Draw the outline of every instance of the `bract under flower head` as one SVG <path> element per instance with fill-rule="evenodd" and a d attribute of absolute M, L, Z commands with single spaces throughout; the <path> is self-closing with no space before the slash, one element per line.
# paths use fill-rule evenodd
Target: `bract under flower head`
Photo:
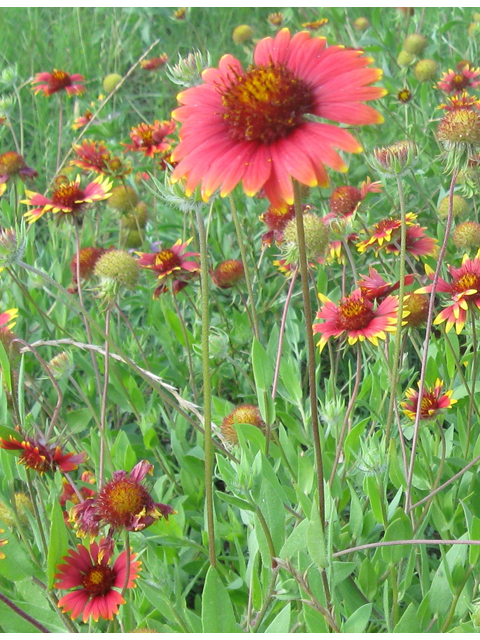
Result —
<path fill-rule="evenodd" d="M 379 339 L 386 339 L 386 332 L 394 333 L 396 329 L 398 304 L 398 299 L 393 296 L 388 296 L 377 307 L 361 293 L 361 289 L 357 289 L 349 296 L 342 298 L 338 305 L 335 304 L 322 294 L 318 294 L 319 298 L 324 305 L 317 314 L 315 318 L 326 322 L 313 324 L 313 334 L 321 333 L 321 338 L 318 344 L 321 352 L 330 337 L 346 337 L 350 345 L 354 344 L 358 341 L 363 341 L 367 339 L 377 347 Z"/>
<path fill-rule="evenodd" d="M 62 448 L 58 445 L 49 444 L 36 439 L 26 438 L 22 440 L 18 440 L 11 436 L 8 441 L 0 437 L 0 448 L 7 450 L 17 450 L 22 452 L 19 458 L 18 462 L 42 474 L 48 471 L 55 471 L 58 467 L 63 473 L 74 470 L 87 458 L 85 453 L 76 454 L 70 453 L 63 453 Z"/>
<path fill-rule="evenodd" d="M 125 586 L 129 589 L 135 587 L 135 581 L 139 575 L 141 562 L 136 560 L 136 553 L 130 553 L 128 559 L 126 550 L 122 552 L 111 567 L 112 552 L 102 549 L 99 544 L 94 542 L 89 545 L 89 549 L 79 543 L 76 550 L 70 550 L 67 556 L 62 557 L 63 563 L 58 565 L 58 572 L 55 576 L 57 589 L 75 589 L 58 600 L 58 606 L 65 612 L 69 612 L 73 620 L 81 614 L 83 622 L 87 622 L 90 615 L 96 623 L 101 618 L 111 620 L 117 615 L 119 606 L 125 603 L 125 599 L 120 592 Z"/>
<path fill-rule="evenodd" d="M 64 90 L 68 96 L 77 95 L 82 95 L 85 91 L 85 87 L 80 83 L 85 80 L 84 76 L 77 74 L 69 74 L 62 70 L 54 69 L 52 73 L 45 72 L 37 73 L 32 83 L 38 85 L 33 88 L 35 95 L 43 91 L 45 97 Z"/>
<path fill-rule="evenodd" d="M 274 206 L 293 203 L 293 178 L 308 186 L 328 186 L 325 164 L 338 171 L 347 171 L 347 165 L 333 147 L 356 154 L 363 149 L 349 132 L 333 125 L 310 120 L 306 116 L 311 115 L 352 125 L 381 123 L 383 119 L 373 108 L 362 103 L 384 96 L 386 92 L 381 88 L 369 86 L 381 78 L 382 70 L 367 68 L 372 61 L 360 51 L 337 46 L 327 47 L 325 38 L 316 38 L 306 31 L 291 35 L 288 29 L 281 29 L 274 38 L 264 38 L 257 44 L 254 54 L 254 65 L 244 71 L 239 61 L 230 55 L 221 57 L 218 69 L 207 69 L 201 74 L 205 84 L 185 90 L 177 96 L 181 106 L 172 113 L 174 119 L 182 123 L 179 145 L 173 150 L 172 158 L 179 163 L 172 175 L 173 182 L 185 178 L 188 197 L 200 182 L 202 197 L 206 200 L 220 187 L 220 196 L 226 196 L 241 181 L 247 195 L 253 196 L 262 188 Z"/>
<path fill-rule="evenodd" d="M 69 218 L 76 221 L 83 213 L 85 207 L 89 204 L 109 198 L 112 182 L 106 178 L 100 176 L 90 183 L 83 189 L 80 186 L 80 175 L 73 181 L 63 180 L 56 185 L 50 199 L 40 194 L 26 190 L 27 199 L 20 202 L 36 207 L 23 215 L 30 225 L 46 213 L 50 211 L 58 216 L 59 219 Z"/>
<path fill-rule="evenodd" d="M 434 387 L 424 389 L 421 400 L 420 419 L 427 420 L 435 418 L 442 409 L 449 409 L 457 400 L 450 398 L 453 392 L 451 389 L 442 395 L 443 380 L 437 379 L 435 383 Z M 411 420 L 415 420 L 418 407 L 419 397 L 419 392 L 410 387 L 405 394 L 407 401 L 400 403 L 404 412 Z"/>

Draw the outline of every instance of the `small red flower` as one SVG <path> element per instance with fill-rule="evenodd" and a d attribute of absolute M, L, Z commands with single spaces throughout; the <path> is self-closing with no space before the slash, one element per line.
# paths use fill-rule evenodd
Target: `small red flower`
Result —
<path fill-rule="evenodd" d="M 54 69 L 52 73 L 45 72 L 37 73 L 32 83 L 38 85 L 33 88 L 35 95 L 43 91 L 45 97 L 64 90 L 69 96 L 76 95 L 82 95 L 85 91 L 85 87 L 80 83 L 85 80 L 84 76 L 77 74 L 69 74 L 62 70 Z"/>
<path fill-rule="evenodd" d="M 368 193 L 380 193 L 383 185 L 379 182 L 371 182 L 368 177 L 362 184 L 360 189 L 352 186 L 346 185 L 338 187 L 334 190 L 330 198 L 330 212 L 324 218 L 325 222 L 329 222 L 335 219 L 349 217 L 353 215 L 357 209 L 360 203 L 364 200 Z"/>
<path fill-rule="evenodd" d="M 357 248 L 360 253 L 362 253 L 368 248 L 373 248 L 377 252 L 379 248 L 381 248 L 384 243 L 388 244 L 400 236 L 401 224 L 400 218 L 396 217 L 391 217 L 382 220 L 374 225 L 373 226 L 370 237 L 363 241 L 357 244 Z M 417 216 L 412 213 L 406 213 L 406 220 L 407 226 L 411 226 L 414 222 Z"/>
<path fill-rule="evenodd" d="M 406 252 L 417 259 L 421 256 L 435 256 L 438 251 L 438 247 L 437 240 L 424 234 L 425 227 L 421 227 L 419 224 L 415 224 L 406 228 Z M 398 237 L 391 243 L 383 245 L 382 249 L 389 253 L 393 253 L 397 256 L 400 252 L 400 238 Z"/>
<path fill-rule="evenodd" d="M 76 130 L 82 128 L 88 124 L 92 119 L 93 118 L 93 114 L 91 110 L 87 109 L 84 114 L 84 115 L 79 117 L 75 119 L 72 125 L 72 129 Z"/>
<path fill-rule="evenodd" d="M 58 214 L 58 218 L 77 218 L 82 214 L 86 206 L 91 203 L 107 199 L 111 194 L 112 182 L 106 178 L 100 176 L 90 183 L 83 190 L 80 186 L 80 175 L 73 181 L 63 180 L 58 183 L 55 188 L 50 199 L 38 193 L 31 192 L 26 190 L 27 199 L 20 201 L 24 204 L 32 205 L 36 207 L 23 215 L 30 224 L 36 221 L 42 216 L 49 211 Z"/>
<path fill-rule="evenodd" d="M 348 344 L 355 344 L 358 340 L 363 341 L 367 339 L 377 347 L 379 339 L 386 339 L 386 332 L 396 332 L 398 301 L 395 296 L 388 296 L 382 303 L 375 307 L 373 303 L 362 295 L 361 289 L 357 289 L 350 296 L 344 297 L 337 306 L 325 296 L 321 294 L 317 294 L 324 305 L 315 317 L 326 322 L 313 324 L 313 332 L 322 334 L 318 344 L 321 352 L 330 337 L 347 337 Z"/>
<path fill-rule="evenodd" d="M 142 60 L 140 64 L 143 69 L 148 70 L 154 70 L 163 67 L 168 61 L 168 56 L 165 52 L 161 56 L 152 58 L 148 60 Z"/>
<path fill-rule="evenodd" d="M 452 280 L 450 284 L 443 279 L 439 277 L 436 289 L 437 292 L 450 294 L 453 303 L 442 310 L 434 320 L 434 324 L 440 324 L 446 321 L 446 333 L 455 325 L 456 333 L 460 334 L 465 325 L 468 310 L 480 309 L 480 249 L 473 261 L 465 254 L 460 268 L 448 267 Z M 431 293 L 432 284 L 419 289 L 414 293 Z M 428 278 L 433 279 L 433 270 L 427 264 L 425 268 Z"/>
<path fill-rule="evenodd" d="M 22 180 L 28 178 L 32 179 L 38 176 L 38 172 L 26 165 L 25 161 L 21 155 L 13 151 L 0 154 L 0 196 L 5 192 L 7 181 L 17 176 Z"/>
<path fill-rule="evenodd" d="M 289 221 L 295 217 L 295 206 L 284 203 L 279 206 L 270 205 L 268 209 L 260 216 L 260 220 L 268 227 L 269 231 L 262 235 L 262 243 L 265 244 L 271 245 L 274 240 L 278 244 L 283 243 L 283 233 Z M 311 209 L 307 204 L 303 206 L 303 212 L 305 212 Z"/>
<path fill-rule="evenodd" d="M 480 68 L 471 68 L 468 63 L 459 70 L 455 71 L 450 69 L 448 72 L 444 72 L 443 76 L 436 86 L 439 88 L 449 94 L 458 94 L 462 93 L 470 87 L 475 89 L 480 83 L 480 81 L 476 79 L 480 74 Z"/>
<path fill-rule="evenodd" d="M 427 420 L 434 418 L 438 414 L 440 410 L 449 408 L 458 401 L 450 397 L 454 391 L 450 390 L 443 394 L 442 393 L 443 382 L 438 377 L 433 388 L 425 388 L 422 397 L 421 402 L 420 419 Z M 400 403 L 404 412 L 411 420 L 415 420 L 419 401 L 419 392 L 410 387 L 405 394 L 407 401 Z"/>
<path fill-rule="evenodd" d="M 135 560 L 137 554 L 131 553 L 127 561 L 127 551 L 121 552 L 112 567 L 110 550 L 100 550 L 100 545 L 94 542 L 89 545 L 89 550 L 81 544 L 77 545 L 77 550 L 70 550 L 67 556 L 63 557 L 64 564 L 58 565 L 58 572 L 55 576 L 57 580 L 55 587 L 59 589 L 75 589 L 59 600 L 58 605 L 64 612 L 70 612 L 72 620 L 76 618 L 83 613 L 82 620 L 86 623 L 90 615 L 96 623 L 100 618 L 111 620 L 117 615 L 119 606 L 126 602 L 120 591 L 124 588 L 128 573 L 128 581 L 126 588 L 135 588 L 135 581 L 139 575 L 141 562 Z"/>
<path fill-rule="evenodd" d="M 187 259 L 200 254 L 192 252 L 185 252 L 186 247 L 190 244 L 192 238 L 183 244 L 180 239 L 171 247 L 163 249 L 156 253 L 144 253 L 136 252 L 141 257 L 138 261 L 139 266 L 156 272 L 159 282 L 173 275 L 173 280 L 174 294 L 182 289 L 193 275 L 200 271 L 200 265 L 196 262 Z M 166 291 L 167 289 L 166 285 L 162 283 L 157 289 L 155 293 L 157 296 Z"/>
<path fill-rule="evenodd" d="M 361 280 L 357 281 L 363 296 L 369 300 L 379 302 L 394 291 L 398 289 L 400 285 L 400 281 L 398 281 L 394 284 L 386 281 L 380 276 L 377 270 L 370 266 L 368 276 L 362 276 Z M 414 275 L 407 275 L 404 279 L 405 286 L 412 284 L 414 280 Z"/>
<path fill-rule="evenodd" d="M 173 121 L 156 121 L 151 125 L 144 123 L 132 128 L 130 135 L 133 144 L 125 144 L 126 149 L 136 152 L 141 152 L 147 157 L 152 157 L 157 154 L 170 150 L 173 140 L 166 137 L 174 132 L 176 125 Z"/>
<path fill-rule="evenodd" d="M 78 159 L 71 160 L 71 164 L 88 171 L 92 171 L 112 177 L 124 177 L 131 172 L 131 165 L 119 157 L 112 155 L 104 142 L 98 142 L 90 140 L 84 140 L 81 145 L 72 145 Z"/>
<path fill-rule="evenodd" d="M 244 268 L 241 260 L 230 260 L 224 261 L 219 264 L 214 271 L 210 270 L 210 274 L 215 285 L 223 289 L 227 289 L 235 286 L 238 282 L 244 278 Z"/>
<path fill-rule="evenodd" d="M 10 436 L 8 441 L 0 437 L 0 448 L 7 450 L 17 450 L 22 451 L 18 461 L 19 464 L 24 464 L 26 468 L 30 468 L 42 474 L 47 471 L 54 471 L 58 468 L 63 472 L 68 472 L 76 469 L 85 459 L 87 455 L 83 452 L 79 454 L 69 453 L 63 453 L 62 448 L 58 445 L 51 445 L 41 441 L 29 438 L 26 438 L 21 441 Z"/>
<path fill-rule="evenodd" d="M 16 319 L 18 315 L 18 309 L 13 308 L 0 313 L 0 328 L 6 328 L 10 330 L 14 327 L 16 323 Z"/>

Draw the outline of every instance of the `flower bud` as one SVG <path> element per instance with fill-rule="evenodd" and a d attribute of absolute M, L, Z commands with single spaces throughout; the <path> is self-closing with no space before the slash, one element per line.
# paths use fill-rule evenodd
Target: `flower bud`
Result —
<path fill-rule="evenodd" d="M 60 379 L 64 377 L 69 377 L 73 373 L 74 367 L 74 362 L 72 354 L 68 352 L 64 351 L 57 355 L 52 358 L 49 362 L 48 366 L 55 379 Z"/>
<path fill-rule="evenodd" d="M 434 60 L 428 59 L 423 59 L 418 62 L 415 66 L 414 71 L 416 77 L 419 82 L 426 82 L 434 80 L 438 75 L 438 64 Z"/>
<path fill-rule="evenodd" d="M 242 44 L 246 42 L 252 38 L 253 34 L 253 29 L 248 25 L 239 25 L 233 30 L 232 38 L 235 44 Z"/>
<path fill-rule="evenodd" d="M 122 76 L 117 73 L 111 73 L 106 76 L 103 81 L 103 88 L 106 94 L 109 94 L 115 89 L 122 79 Z"/>
<path fill-rule="evenodd" d="M 385 147 L 377 148 L 373 151 L 374 157 L 374 164 L 379 171 L 388 175 L 401 175 L 412 166 L 417 156 L 417 148 L 415 143 L 411 141 L 402 141 Z"/>
<path fill-rule="evenodd" d="M 204 69 L 208 68 L 211 64 L 211 59 L 208 51 L 205 56 L 198 51 L 194 51 L 184 58 L 179 56 L 179 62 L 173 66 L 167 65 L 167 69 L 166 73 L 170 80 L 175 84 L 186 87 L 190 87 L 195 86 L 201 83 L 202 79 L 201 75 Z"/>
<path fill-rule="evenodd" d="M 427 38 L 419 34 L 414 33 L 406 37 L 403 44 L 403 50 L 407 52 L 416 56 L 420 56 L 422 54 L 428 43 Z"/>
<path fill-rule="evenodd" d="M 470 207 L 467 201 L 462 197 L 458 195 L 453 195 L 453 217 L 461 217 L 468 213 Z M 438 207 L 438 214 L 441 219 L 446 219 L 448 215 L 449 205 L 449 195 L 448 197 L 443 198 Z"/>
<path fill-rule="evenodd" d="M 354 21 L 353 25 L 356 31 L 360 32 L 364 32 L 365 31 L 369 28 L 370 24 L 370 23 L 367 18 L 363 17 L 359 17 Z"/>
<path fill-rule="evenodd" d="M 111 208 L 112 208 L 122 212 L 128 212 L 135 208 L 139 201 L 138 196 L 135 190 L 129 186 L 118 185 L 112 189 L 111 194 L 106 204 Z"/>
<path fill-rule="evenodd" d="M 415 56 L 414 55 L 403 50 L 401 50 L 397 58 L 397 64 L 401 67 L 406 67 L 412 64 L 415 58 Z"/>

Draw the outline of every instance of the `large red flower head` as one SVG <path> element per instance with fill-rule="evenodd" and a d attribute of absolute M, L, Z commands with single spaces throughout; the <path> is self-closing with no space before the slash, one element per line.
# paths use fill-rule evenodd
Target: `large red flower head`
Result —
<path fill-rule="evenodd" d="M 434 320 L 434 324 L 440 324 L 446 321 L 446 330 L 448 333 L 455 324 L 456 333 L 459 334 L 465 325 L 468 310 L 476 308 L 480 310 L 480 249 L 473 261 L 465 254 L 460 268 L 449 266 L 449 271 L 452 279 L 451 283 L 447 283 L 444 279 L 438 278 L 436 291 L 450 294 L 453 303 L 442 310 Z M 433 285 L 429 285 L 418 290 L 414 293 L 430 293 Z M 433 270 L 426 264 L 425 269 L 428 277 L 433 280 Z"/>
<path fill-rule="evenodd" d="M 475 88 L 480 84 L 480 81 L 476 79 L 480 74 L 480 68 L 472 68 L 467 64 L 459 70 L 454 71 L 450 69 L 448 72 L 444 72 L 442 77 L 436 86 L 449 94 L 460 94 L 470 87 Z"/>
<path fill-rule="evenodd" d="M 377 307 L 362 294 L 361 290 L 357 289 L 350 296 L 344 297 L 337 306 L 323 294 L 318 294 L 324 305 L 315 317 L 326 322 L 313 324 L 313 332 L 322 334 L 318 344 L 321 352 L 330 337 L 338 338 L 343 336 L 348 338 L 348 344 L 355 344 L 358 340 L 363 341 L 367 338 L 373 345 L 378 345 L 378 339 L 386 339 L 386 332 L 396 332 L 398 300 L 395 296 L 388 296 Z"/>
<path fill-rule="evenodd" d="M 156 121 L 151 125 L 144 123 L 132 128 L 130 135 L 133 144 L 126 144 L 125 147 L 129 150 L 142 153 L 148 157 L 152 157 L 156 154 L 163 153 L 169 150 L 173 141 L 167 137 L 174 132 L 176 125 L 173 121 Z"/>
<path fill-rule="evenodd" d="M 5 192 L 7 181 L 17 176 L 24 181 L 27 178 L 33 179 L 38 176 L 38 172 L 35 170 L 27 166 L 23 157 L 15 151 L 9 151 L 0 155 L 0 196 Z"/>
<path fill-rule="evenodd" d="M 11 436 L 8 441 L 0 437 L 0 448 L 7 450 L 17 450 L 22 452 L 18 460 L 19 463 L 42 474 L 48 471 L 54 471 L 58 468 L 63 472 L 68 472 L 77 469 L 79 465 L 85 460 L 86 456 L 84 452 L 79 454 L 69 453 L 64 453 L 59 445 L 53 445 L 31 438 L 26 438 L 22 440 L 18 440 Z"/>
<path fill-rule="evenodd" d="M 58 565 L 57 581 L 55 585 L 56 589 L 74 589 L 59 600 L 58 605 L 64 612 L 70 612 L 71 618 L 75 620 L 81 613 L 83 622 L 87 622 L 90 615 L 96 623 L 100 618 L 112 620 L 114 615 L 118 614 L 118 607 L 126 602 L 120 592 L 124 587 L 133 589 L 140 572 L 141 562 L 135 560 L 137 554 L 131 553 L 128 559 L 126 550 L 122 552 L 111 567 L 111 551 L 101 549 L 98 543 L 94 542 L 89 545 L 89 550 L 81 544 L 77 545 L 77 550 L 70 550 L 67 556 L 63 557 L 64 564 Z"/>
<path fill-rule="evenodd" d="M 57 215 L 59 219 L 66 218 L 76 219 L 80 217 L 87 205 L 97 201 L 106 200 L 111 194 L 112 181 L 100 176 L 90 183 L 84 188 L 80 188 L 80 177 L 78 176 L 74 181 L 62 180 L 57 183 L 50 199 L 38 193 L 31 192 L 26 190 L 27 199 L 20 202 L 36 207 L 23 215 L 30 224 L 36 221 L 47 212 L 50 211 Z"/>
<path fill-rule="evenodd" d="M 186 194 L 190 196 L 201 181 L 202 198 L 207 199 L 220 187 L 222 196 L 228 195 L 240 181 L 247 195 L 252 196 L 262 188 L 274 206 L 293 203 L 293 178 L 308 186 L 328 186 L 325 164 L 338 171 L 347 171 L 347 165 L 334 148 L 357 154 L 362 148 L 351 134 L 338 126 L 314 121 L 306 116 L 315 116 L 351 125 L 380 123 L 384 120 L 373 108 L 362 103 L 385 96 L 385 89 L 368 86 L 381 78 L 382 70 L 367 68 L 373 60 L 359 51 L 337 46 L 327 47 L 325 38 L 316 38 L 304 31 L 291 36 L 289 29 L 281 29 L 274 38 L 264 38 L 257 44 L 254 54 L 254 64 L 245 71 L 238 60 L 228 54 L 221 58 L 218 69 L 208 68 L 201 74 L 205 84 L 190 88 L 178 95 L 181 106 L 172 113 L 174 119 L 182 123 L 179 145 L 173 150 L 172 158 L 179 163 L 172 175 L 173 182 L 186 177 Z"/>
<path fill-rule="evenodd" d="M 200 271 L 200 265 L 196 262 L 188 259 L 199 254 L 194 252 L 185 252 L 186 247 L 190 244 L 192 238 L 183 244 L 180 239 L 172 247 L 163 249 L 155 253 L 144 253 L 136 252 L 140 257 L 138 263 L 140 267 L 156 272 L 157 277 L 160 282 L 170 277 L 173 279 L 173 288 L 175 293 L 182 289 L 193 275 Z M 163 283 L 156 289 L 156 296 L 167 290 L 167 286 Z"/>
<path fill-rule="evenodd" d="M 420 419 L 427 420 L 434 418 L 438 414 L 440 410 L 449 408 L 458 401 L 451 398 L 453 392 L 451 389 L 442 395 L 443 382 L 439 379 L 437 379 L 433 388 L 425 388 L 421 400 Z M 404 412 L 411 420 L 415 420 L 419 401 L 419 392 L 410 387 L 405 394 L 407 401 L 400 403 Z"/>
<path fill-rule="evenodd" d="M 80 83 L 85 80 L 84 76 L 77 74 L 69 74 L 62 70 L 54 69 L 52 73 L 45 72 L 37 73 L 32 83 L 38 85 L 33 88 L 35 95 L 43 91 L 45 97 L 64 90 L 69 96 L 76 95 L 82 95 L 85 91 L 85 87 Z"/>

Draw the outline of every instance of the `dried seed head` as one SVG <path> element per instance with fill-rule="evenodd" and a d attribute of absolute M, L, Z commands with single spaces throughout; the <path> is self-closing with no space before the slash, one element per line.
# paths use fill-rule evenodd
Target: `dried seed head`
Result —
<path fill-rule="evenodd" d="M 428 41 L 426 37 L 414 33 L 406 37 L 403 46 L 403 50 L 407 52 L 416 56 L 420 56 L 422 54 L 428 43 Z"/>
<path fill-rule="evenodd" d="M 231 444 L 238 444 L 238 436 L 235 427 L 236 424 L 249 424 L 257 427 L 263 431 L 266 426 L 261 416 L 259 409 L 253 405 L 245 404 L 239 406 L 235 409 L 227 416 L 224 419 L 221 426 L 221 430 L 226 440 Z"/>
<path fill-rule="evenodd" d="M 438 75 L 438 64 L 434 60 L 428 59 L 423 59 L 418 62 L 415 66 L 414 71 L 416 78 L 421 82 L 428 82 L 434 80 Z"/>
<path fill-rule="evenodd" d="M 452 236 L 453 244 L 459 249 L 465 249 L 480 248 L 480 224 L 473 221 L 466 221 L 459 224 L 455 229 Z"/>

